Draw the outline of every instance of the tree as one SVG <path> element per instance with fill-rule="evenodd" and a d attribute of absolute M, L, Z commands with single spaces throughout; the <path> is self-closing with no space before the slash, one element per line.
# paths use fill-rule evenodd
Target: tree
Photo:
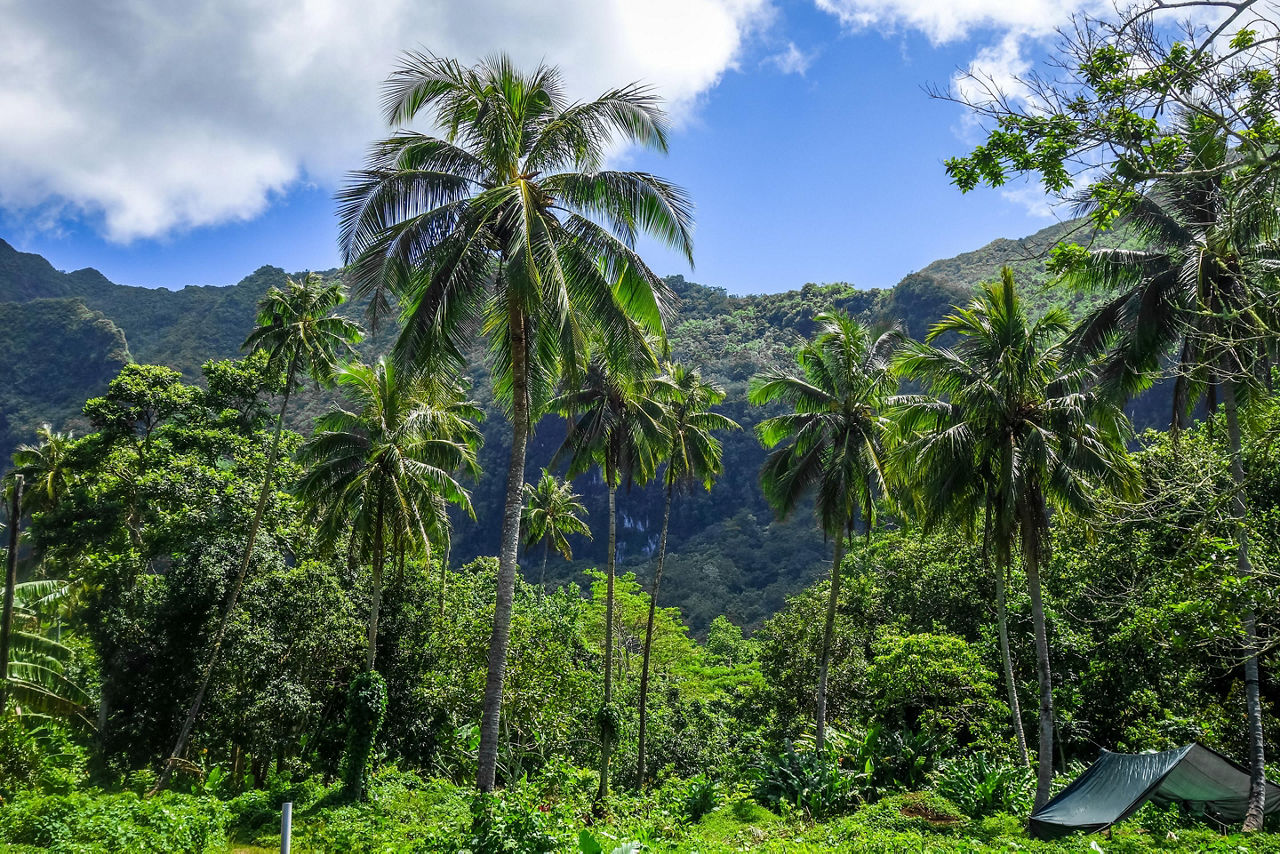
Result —
<path fill-rule="evenodd" d="M 1280 78 L 1275 72 L 1280 51 L 1280 24 L 1253 0 L 1190 0 L 1137 5 L 1109 18 L 1080 16 L 1051 59 L 1054 74 L 1029 76 L 1016 82 L 1016 98 L 990 80 L 971 75 L 959 95 L 943 94 L 967 105 L 989 124 L 988 140 L 968 155 L 947 161 L 948 172 L 963 191 L 982 183 L 996 187 L 1015 175 L 1037 175 L 1051 193 L 1073 193 L 1078 182 L 1093 224 L 1103 228 L 1125 220 L 1154 242 L 1152 254 L 1130 260 L 1106 252 L 1084 265 L 1084 250 L 1072 249 L 1063 266 L 1078 266 L 1114 283 L 1125 277 L 1123 297 L 1108 306 L 1113 316 L 1097 328 L 1128 322 L 1134 333 L 1113 349 L 1112 366 L 1130 373 L 1128 385 L 1141 388 L 1150 381 L 1150 359 L 1182 336 L 1182 330 L 1131 322 L 1164 319 L 1191 330 L 1229 320 L 1260 320 L 1259 306 L 1238 302 L 1251 277 L 1238 253 L 1256 254 L 1235 239 L 1251 232 L 1274 238 L 1274 208 L 1253 203 L 1273 190 L 1280 167 Z M 1275 345 L 1274 322 L 1269 336 L 1230 337 L 1208 350 L 1179 351 L 1175 360 L 1196 370 L 1179 374 L 1179 404 L 1192 401 L 1186 394 L 1195 383 L 1208 384 L 1213 402 L 1222 397 L 1230 435 L 1238 418 L 1238 393 L 1251 387 L 1246 377 L 1257 361 L 1270 382 L 1270 357 Z M 1260 828 L 1265 806 L 1265 755 L 1257 677 L 1257 643 L 1252 606 L 1242 606 L 1251 788 L 1243 829 Z M 1238 572 L 1247 591 L 1254 573 L 1243 520 L 1248 511 L 1237 480 L 1233 499 Z M 1200 274 L 1209 273 L 1194 301 L 1207 310 L 1199 320 L 1190 320 L 1183 300 Z M 1173 246 L 1191 247 L 1199 240 L 1206 253 L 1203 266 L 1190 254 L 1164 251 Z M 1186 276 L 1181 289 L 1170 283 L 1169 272 L 1176 269 Z M 1180 26 L 1171 26 L 1170 15 L 1195 15 Z M 1237 453 L 1231 467 L 1243 478 L 1244 468 Z M 1247 220 L 1263 211 L 1264 230 Z M 1180 219 L 1188 211 L 1208 219 Z M 1274 307 L 1274 287 L 1263 304 Z M 1145 305 L 1130 297 L 1142 293 Z"/>
<path fill-rule="evenodd" d="M 645 784 L 645 755 L 647 720 L 647 700 L 656 607 L 662 578 L 673 495 L 678 487 L 700 482 L 709 492 L 716 476 L 722 471 L 722 447 L 714 432 L 741 428 L 738 424 L 725 416 L 711 411 L 711 407 L 723 400 L 726 393 L 719 386 L 703 380 L 699 373 L 678 364 L 668 365 L 663 413 L 668 441 L 665 451 L 666 465 L 663 480 L 665 498 L 657 561 L 649 598 L 649 610 L 643 649 L 639 704 L 637 781 L 642 789 Z"/>
<path fill-rule="evenodd" d="M 297 491 L 318 512 L 321 533 L 331 544 L 346 530 L 372 565 L 365 671 L 374 670 L 379 609 L 388 542 L 413 550 L 429 551 L 431 538 L 447 536 L 449 503 L 473 513 L 468 493 L 454 477 L 462 469 L 477 475 L 476 454 L 481 438 L 474 422 L 482 416 L 457 385 L 423 378 L 405 378 L 395 366 L 381 359 L 372 366 L 354 364 L 338 369 L 335 379 L 353 403 L 352 409 L 338 408 L 322 417 L 312 438 L 299 450 L 299 459 L 306 468 Z"/>
<path fill-rule="evenodd" d="M 325 283 L 318 275 L 309 273 L 300 282 L 289 278 L 284 289 L 272 287 L 258 304 L 257 326 L 243 344 L 252 351 L 266 351 L 270 368 L 284 377 L 283 395 L 255 512 L 249 527 L 240 567 L 230 591 L 201 680 L 173 750 L 156 783 L 155 792 L 164 787 L 175 763 L 182 758 L 194 726 L 253 555 L 253 548 L 269 497 L 289 400 L 302 375 L 310 375 L 319 383 L 327 381 L 339 356 L 360 339 L 360 331 L 352 322 L 331 313 L 346 299 L 341 284 L 336 282 Z M 151 432 L 148 428 L 146 435 L 149 444 Z"/>
<path fill-rule="evenodd" d="M 902 487 L 904 503 L 928 530 L 941 523 L 954 523 L 972 535 L 977 519 L 981 519 L 981 560 L 984 574 L 991 575 L 990 553 L 992 508 L 999 486 L 988 447 L 979 448 L 971 441 L 958 441 L 957 423 L 950 402 L 942 397 L 905 396 L 892 401 L 890 410 L 893 480 Z M 1030 766 L 1009 641 L 1007 603 L 1008 563 L 1002 550 L 995 576 L 997 630 L 1011 723 L 1022 764 Z M 913 374 L 904 372 L 904 379 L 917 382 L 930 391 L 946 388 L 950 372 L 933 363 L 927 368 L 920 368 Z M 937 338 L 932 332 L 925 340 L 930 343 Z"/>
<path fill-rule="evenodd" d="M 830 592 L 826 612 L 816 697 L 816 747 L 821 751 L 825 741 L 827 680 L 836 612 L 840 594 L 840 571 L 845 541 L 850 538 L 860 515 L 868 539 L 876 522 L 876 496 L 885 490 L 882 438 L 885 424 L 881 410 L 895 384 L 888 360 L 901 343 L 901 334 L 893 329 L 877 337 L 843 311 L 830 311 L 815 316 L 816 335 L 796 356 L 800 373 L 770 372 L 752 377 L 748 398 L 755 406 L 781 402 L 793 411 L 765 419 L 756 428 L 758 438 L 771 451 L 760 474 L 765 496 L 781 518 L 787 517 L 811 494 L 822 533 L 835 539 Z"/>
<path fill-rule="evenodd" d="M 547 560 L 552 546 L 566 560 L 572 560 L 572 549 L 567 537 L 573 533 L 591 538 L 590 527 L 581 519 L 587 512 L 569 483 L 559 479 L 544 469 L 537 485 L 524 484 L 525 501 L 522 516 L 522 538 L 527 550 L 539 542 L 543 543 L 543 556 L 539 587 L 544 591 Z"/>
<path fill-rule="evenodd" d="M 544 66 L 523 73 L 505 56 L 494 56 L 473 67 L 427 54 L 409 53 L 389 79 L 384 100 L 388 122 L 394 126 L 429 117 L 444 138 L 403 130 L 374 146 L 367 165 L 340 194 L 341 246 L 355 292 L 370 299 L 374 313 L 388 312 L 393 295 L 401 300 L 404 327 L 395 349 L 400 361 L 421 366 L 456 365 L 471 348 L 478 323 L 493 353 L 495 392 L 510 417 L 512 435 L 499 548 L 498 594 L 488 664 L 477 773 L 478 789 L 490 792 L 495 782 L 499 726 L 519 540 L 526 446 L 529 432 L 561 373 L 578 374 L 588 330 L 618 345 L 634 334 L 633 323 L 661 335 L 671 293 L 634 250 L 638 234 L 650 234 L 691 258 L 692 205 L 682 191 L 652 174 L 601 169 L 614 143 L 635 144 L 666 152 L 666 120 L 653 93 L 637 83 L 607 92 L 594 101 L 569 103 L 557 68 Z"/>
<path fill-rule="evenodd" d="M 1040 572 L 1049 550 L 1049 508 L 1084 519 L 1097 512 L 1099 486 L 1127 487 L 1135 474 L 1124 447 L 1129 425 L 1120 408 L 1108 399 L 1084 391 L 1093 378 L 1092 367 L 1068 361 L 1060 346 L 1070 318 L 1060 309 L 1032 321 L 1016 291 L 1012 270 L 1003 268 L 1000 282 L 985 285 L 969 306 L 943 318 L 929 332 L 929 342 L 908 344 L 894 362 L 903 375 L 923 381 L 936 397 L 908 396 L 898 399 L 894 411 L 901 432 L 921 437 L 912 441 L 913 464 L 931 468 L 924 483 L 931 493 L 926 502 L 935 506 L 945 503 L 947 491 L 971 490 L 969 470 L 984 460 L 992 461 L 990 480 L 984 484 L 984 500 L 991 505 L 991 528 L 1001 574 L 1007 572 L 1015 545 L 1020 542 L 1032 609 L 1039 688 L 1039 730 L 1036 808 L 1048 801 L 1052 777 L 1054 723 L 1050 659 Z M 955 335 L 958 341 L 949 349 L 930 343 L 945 335 Z M 961 474 L 954 484 L 946 480 L 948 466 Z"/>
<path fill-rule="evenodd" d="M 669 393 L 664 379 L 643 376 L 634 364 L 612 364 L 600 354 L 590 362 L 582 384 L 553 400 L 553 408 L 574 421 L 556 459 L 567 459 L 570 477 L 598 467 L 608 491 L 608 536 L 604 654 L 604 697 L 600 712 L 601 746 L 599 801 L 607 797 L 611 754 L 616 740 L 617 715 L 612 705 L 613 670 L 614 596 L 616 558 L 617 488 L 647 481 L 655 474 L 658 455 L 669 440 L 663 402 Z M 648 368 L 657 368 L 651 361 Z"/>
<path fill-rule="evenodd" d="M 1104 367 L 1100 380 L 1121 402 L 1144 390 L 1166 369 L 1174 378 L 1172 425 L 1175 432 L 1201 398 L 1223 402 L 1232 477 L 1231 501 L 1238 574 L 1245 586 L 1242 614 L 1248 741 L 1252 780 L 1246 829 L 1259 828 L 1265 804 L 1265 761 L 1258 665 L 1259 644 L 1251 590 L 1254 575 L 1247 533 L 1241 414 L 1242 405 L 1266 390 L 1257 375 L 1270 372 L 1269 351 L 1280 328 L 1280 294 L 1275 285 L 1280 266 L 1280 216 L 1273 201 L 1280 186 L 1280 173 L 1225 170 L 1240 154 L 1230 149 L 1228 136 L 1202 116 L 1187 113 L 1178 134 L 1190 144 L 1173 165 L 1173 174 L 1154 183 L 1122 221 L 1142 239 L 1143 249 L 1125 251 L 1064 246 L 1055 258 L 1067 284 L 1115 294 L 1084 321 L 1073 336 L 1073 346 L 1087 354 L 1102 354 Z"/>
<path fill-rule="evenodd" d="M 24 508 L 27 513 L 42 511 L 56 506 L 68 488 L 72 476 L 68 456 L 74 437 L 73 433 L 56 431 L 46 422 L 37 431 L 37 443 L 20 445 L 13 455 L 14 473 L 23 475 L 29 485 L 24 492 Z"/>

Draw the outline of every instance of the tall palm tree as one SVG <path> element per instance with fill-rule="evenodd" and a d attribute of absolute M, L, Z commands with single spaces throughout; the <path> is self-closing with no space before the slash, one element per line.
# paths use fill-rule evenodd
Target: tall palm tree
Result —
<path fill-rule="evenodd" d="M 300 281 L 289 278 L 284 288 L 271 287 L 259 302 L 257 324 L 242 346 L 253 352 L 266 351 L 270 365 L 284 378 L 280 408 L 254 515 L 250 524 L 239 570 L 231 588 L 200 683 L 169 759 L 162 770 L 154 790 L 158 791 L 166 784 L 175 764 L 184 754 L 196 721 L 251 561 L 255 542 L 271 491 L 286 412 L 292 392 L 300 386 L 302 377 L 310 375 L 317 383 L 326 383 L 338 359 L 361 339 L 360 327 L 332 312 L 345 301 L 344 289 L 339 282 L 325 282 L 317 274 L 309 273 Z"/>
<path fill-rule="evenodd" d="M 644 366 L 611 364 L 603 355 L 591 360 L 581 384 L 552 401 L 556 411 L 575 420 L 557 456 L 557 461 L 567 459 L 570 477 L 599 468 L 608 492 L 608 538 L 604 654 L 604 695 L 601 713 L 601 760 L 598 799 L 603 801 L 608 792 L 610 761 L 614 745 L 612 702 L 614 592 L 616 560 L 616 495 L 619 487 L 648 481 L 656 471 L 657 457 L 668 441 L 662 400 L 667 396 L 664 379 L 640 374 Z M 656 362 L 650 360 L 649 370 L 656 369 Z"/>
<path fill-rule="evenodd" d="M 588 512 L 568 481 L 563 481 L 544 469 L 537 485 L 525 484 L 525 500 L 522 518 L 523 539 L 527 550 L 540 542 L 544 545 L 539 590 L 545 590 L 545 576 L 549 553 L 552 547 L 566 560 L 572 560 L 572 549 L 567 535 L 576 534 L 591 538 L 590 528 L 582 518 Z"/>
<path fill-rule="evenodd" d="M 37 441 L 33 444 L 22 444 L 13 454 L 14 473 L 23 475 L 27 485 L 23 495 L 23 504 L 26 512 L 38 512 L 55 507 L 71 484 L 72 475 L 68 462 L 68 456 L 75 437 L 72 432 L 61 432 L 53 430 L 50 424 L 45 423 L 37 431 Z"/>
<path fill-rule="evenodd" d="M 562 373 L 578 374 L 589 330 L 618 344 L 634 334 L 634 323 L 660 335 L 672 294 L 634 250 L 638 235 L 651 234 L 691 259 L 692 208 L 684 192 L 650 173 L 604 170 L 604 158 L 615 144 L 634 144 L 661 151 L 667 148 L 666 120 L 655 94 L 637 83 L 607 92 L 594 101 L 568 102 L 559 70 L 545 66 L 523 73 L 506 56 L 494 56 L 473 67 L 423 53 L 409 53 L 388 81 L 384 101 L 386 118 L 393 127 L 428 118 L 444 138 L 403 130 L 374 146 L 367 165 L 340 194 L 341 246 L 355 292 L 369 297 L 375 314 L 389 310 L 392 296 L 399 298 L 404 326 L 395 351 L 399 360 L 421 366 L 457 365 L 480 329 L 494 357 L 495 392 L 510 416 L 512 437 L 500 538 L 496 609 L 488 659 L 478 764 L 477 788 L 489 792 L 495 781 L 501 707 L 518 550 L 528 433 Z"/>
<path fill-rule="evenodd" d="M 1135 470 L 1124 449 L 1129 425 L 1120 407 L 1085 390 L 1093 379 L 1092 368 L 1068 361 L 1059 347 L 1070 323 L 1064 310 L 1052 310 L 1033 322 L 1017 293 L 1011 269 L 1003 268 L 1000 282 L 986 284 L 969 306 L 943 318 L 929 331 L 929 343 L 944 335 L 956 335 L 954 347 L 939 347 L 932 343 L 908 344 L 895 362 L 902 375 L 922 381 L 936 397 L 906 396 L 895 401 L 896 428 L 910 437 L 912 460 L 931 471 L 922 480 L 930 506 L 944 507 L 951 495 L 973 489 L 974 477 L 966 470 L 989 462 L 990 473 L 981 472 L 982 500 L 990 505 L 990 526 L 1001 574 L 1007 572 L 1015 545 L 1020 542 L 1032 609 L 1039 688 L 1039 730 L 1036 809 L 1048 800 L 1053 772 L 1053 713 L 1050 656 L 1039 572 L 1049 553 L 1050 508 L 1084 519 L 1096 513 L 1098 487 L 1105 484 L 1122 490 L 1132 483 Z M 954 481 L 945 475 L 950 466 L 959 474 Z"/>
<path fill-rule="evenodd" d="M 949 402 L 941 397 L 907 396 L 890 400 L 891 479 L 898 485 L 902 505 L 927 527 L 950 522 L 973 535 L 977 520 L 981 519 L 981 561 L 984 574 L 991 575 L 992 506 L 998 486 L 990 449 L 957 440 L 960 430 Z M 1030 764 L 1010 648 L 1007 612 L 1007 583 L 1010 566 L 1001 560 L 995 573 L 997 629 L 1013 733 L 1023 765 Z M 903 378 L 915 381 L 931 392 L 947 378 L 923 370 Z M 930 334 L 925 343 L 932 343 L 938 336 Z"/>
<path fill-rule="evenodd" d="M 397 543 L 402 549 L 429 551 L 431 538 L 448 532 L 447 511 L 450 503 L 473 515 L 469 494 L 454 477 L 456 472 L 478 473 L 475 459 L 481 436 L 474 422 L 482 416 L 478 408 L 464 397 L 462 389 L 450 383 L 403 376 L 394 366 L 381 359 L 372 366 L 353 364 L 339 369 L 334 377 L 352 404 L 351 409 L 337 408 L 319 419 L 316 432 L 299 451 L 299 461 L 307 468 L 298 487 L 300 495 L 319 512 L 321 534 L 333 543 L 345 529 L 357 540 L 357 549 L 372 562 L 371 601 L 367 625 L 366 671 L 374 670 L 378 619 L 388 543 Z"/>
<path fill-rule="evenodd" d="M 668 443 L 664 453 L 666 464 L 663 481 L 665 495 L 663 517 L 655 572 L 651 587 L 640 683 L 637 780 L 641 789 L 645 785 L 647 710 L 647 697 L 656 608 L 663 573 L 671 508 L 676 488 L 700 482 L 708 492 L 722 469 L 722 447 L 714 432 L 740 429 L 740 424 L 710 409 L 724 399 L 725 391 L 713 382 L 704 381 L 698 372 L 673 363 L 667 369 L 667 385 L 663 401 Z"/>
<path fill-rule="evenodd" d="M 1072 347 L 1085 354 L 1105 353 L 1101 382 L 1121 400 L 1147 389 L 1169 364 L 1174 375 L 1172 426 L 1175 430 L 1199 400 L 1207 395 L 1211 409 L 1221 400 L 1227 427 L 1233 486 L 1231 505 L 1239 575 L 1248 596 L 1254 575 L 1247 534 L 1240 404 L 1268 387 L 1258 381 L 1259 367 L 1270 375 L 1269 352 L 1279 332 L 1276 275 L 1280 267 L 1280 178 L 1272 168 L 1226 168 L 1240 165 L 1225 136 L 1203 116 L 1185 116 L 1176 129 L 1184 150 L 1170 177 L 1157 181 L 1135 206 L 1127 221 L 1146 246 L 1136 251 L 1102 249 L 1072 256 L 1064 278 L 1069 285 L 1119 292 L 1084 321 L 1073 335 Z M 1266 788 L 1264 740 L 1258 669 L 1258 641 L 1253 606 L 1245 603 L 1242 614 L 1251 788 L 1243 829 L 1256 831 L 1263 822 Z"/>
<path fill-rule="evenodd" d="M 835 541 L 830 592 L 824 624 L 816 699 L 816 747 L 822 751 L 825 742 L 826 691 L 845 540 L 851 538 L 857 518 L 861 517 L 868 540 L 876 522 L 876 498 L 885 488 L 882 436 L 886 427 L 881 410 L 895 386 L 889 360 L 901 342 L 901 333 L 895 329 L 876 336 L 843 311 L 834 310 L 816 315 L 817 335 L 797 353 L 798 374 L 773 371 L 752 377 L 748 398 L 755 406 L 781 402 L 793 411 L 763 420 L 755 429 L 764 447 L 773 449 L 760 473 L 764 494 L 780 517 L 789 516 L 806 496 L 813 495 L 819 527 Z"/>

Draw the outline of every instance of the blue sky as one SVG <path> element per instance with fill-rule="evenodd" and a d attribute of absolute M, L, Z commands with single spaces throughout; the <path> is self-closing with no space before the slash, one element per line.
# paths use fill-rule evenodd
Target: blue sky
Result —
<path fill-rule="evenodd" d="M 830 12 L 801 1 L 776 5 L 754 0 L 756 19 L 734 10 L 734 33 L 714 29 L 690 42 L 721 53 L 720 66 L 689 63 L 671 72 L 677 127 L 668 158 L 627 154 L 625 164 L 657 172 L 687 187 L 697 204 L 696 271 L 658 248 L 645 250 L 653 268 L 742 293 L 781 291 L 811 281 L 847 281 L 866 288 L 888 286 L 934 259 L 974 249 L 997 237 L 1022 237 L 1054 221 L 1003 193 L 983 191 L 962 195 L 948 183 L 941 161 L 964 151 L 976 138 L 959 107 L 929 99 L 921 87 L 942 83 L 1017 27 L 980 8 L 963 27 L 890 9 L 883 19 L 851 26 Z M 0 235 L 21 249 L 45 255 L 60 270 L 94 266 L 119 283 L 153 286 L 233 283 L 264 263 L 295 270 L 328 268 L 338 264 L 333 194 L 343 170 L 359 166 L 360 144 L 378 130 L 345 127 L 344 104 L 376 100 L 376 88 L 354 86 L 326 101 L 326 86 L 300 92 L 314 100 L 298 133 L 317 135 L 314 148 L 278 127 L 297 98 L 260 102 L 234 88 L 201 113 L 186 117 L 166 99 L 164 83 L 140 82 L 152 98 L 128 117 L 156 135 L 178 134 L 192 124 L 208 126 L 201 135 L 149 159 L 131 160 L 141 137 L 102 138 L 119 152 L 87 148 L 69 154 L 98 165 L 73 175 L 61 174 L 30 158 L 18 176 L 33 188 L 24 196 L 0 197 Z M 549 40 L 543 54 L 549 62 L 581 63 L 581 41 L 570 40 L 563 49 Z M 454 37 L 479 52 L 510 46 L 470 33 Z M 395 50 L 363 61 L 362 69 L 390 68 Z M 151 44 L 124 43 L 121 56 L 151 51 Z M 873 0 L 827 0 L 858 11 Z M 667 59 L 650 73 L 661 76 L 684 59 Z M 98 174 L 121 176 L 99 190 Z M 147 204 L 133 204 L 135 191 Z"/>

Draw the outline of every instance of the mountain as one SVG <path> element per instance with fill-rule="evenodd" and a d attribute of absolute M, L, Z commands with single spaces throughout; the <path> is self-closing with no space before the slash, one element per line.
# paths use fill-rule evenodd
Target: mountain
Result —
<path fill-rule="evenodd" d="M 1049 249 L 1079 227 L 1066 222 L 1019 240 L 998 240 L 972 252 L 934 262 L 889 288 L 860 289 L 847 283 L 811 284 L 782 293 L 740 296 L 675 277 L 667 279 L 681 302 L 669 330 L 673 355 L 727 388 L 723 411 L 745 428 L 725 438 L 726 471 L 712 492 L 679 496 L 673 513 L 666 601 L 678 603 L 696 630 L 720 613 L 751 626 L 781 606 L 785 597 L 824 570 L 830 550 L 805 514 L 778 524 L 760 495 L 756 477 L 765 454 L 751 430 L 764 414 L 746 403 L 747 380 L 762 367 L 788 365 L 795 346 L 813 331 L 812 315 L 828 307 L 842 308 L 872 324 L 898 324 L 917 339 L 953 306 L 967 301 L 977 283 L 996 277 L 1001 265 L 1013 266 L 1035 307 L 1060 304 L 1081 312 L 1088 298 L 1048 288 L 1044 260 Z M 6 461 L 16 443 L 30 440 L 40 421 L 75 427 L 82 401 L 99 393 L 126 360 L 173 366 L 194 382 L 204 361 L 235 356 L 253 324 L 255 303 L 270 286 L 285 281 L 285 270 L 264 266 L 232 287 L 191 286 L 174 291 L 116 285 L 91 268 L 63 274 L 38 255 L 22 253 L 0 240 L 0 362 L 12 376 L 0 383 L 0 453 Z M 453 553 L 455 564 L 478 554 L 495 554 L 503 490 L 503 461 L 509 447 L 508 429 L 491 397 L 482 359 L 470 371 L 474 394 L 488 414 L 481 462 L 486 474 L 473 487 L 478 521 L 457 520 Z M 661 515 L 659 489 L 638 487 L 619 499 L 621 567 L 646 577 Z M 604 536 L 575 544 L 575 564 L 552 560 L 548 574 L 559 580 L 581 582 L 583 570 L 603 560 Z M 548 418 L 535 433 L 529 449 L 529 477 L 548 464 L 565 432 L 562 422 Z M 576 484 L 590 512 L 593 529 L 603 531 L 605 492 L 599 478 L 583 477 Z M 292 423 L 303 432 L 328 403 L 323 395 L 303 395 Z M 364 356 L 385 349 L 391 334 L 387 331 L 362 345 Z M 347 312 L 358 317 L 361 307 L 350 305 Z"/>

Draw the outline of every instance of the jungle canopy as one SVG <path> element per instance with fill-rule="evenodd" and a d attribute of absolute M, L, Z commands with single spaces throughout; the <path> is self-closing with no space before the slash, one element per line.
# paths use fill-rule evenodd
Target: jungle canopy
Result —
<path fill-rule="evenodd" d="M 1101 830 L 1130 816 L 1149 800 L 1161 806 L 1175 801 L 1193 813 L 1204 814 L 1223 823 L 1236 823 L 1243 819 L 1249 790 L 1249 775 L 1247 769 L 1214 751 L 1194 743 L 1180 748 L 1151 754 L 1120 754 L 1103 749 L 1099 759 L 1064 790 L 1030 817 L 1030 829 L 1036 836 L 1051 837 L 1079 830 L 1090 832 Z M 1280 811 L 1280 786 L 1267 782 L 1266 813 Z"/>

